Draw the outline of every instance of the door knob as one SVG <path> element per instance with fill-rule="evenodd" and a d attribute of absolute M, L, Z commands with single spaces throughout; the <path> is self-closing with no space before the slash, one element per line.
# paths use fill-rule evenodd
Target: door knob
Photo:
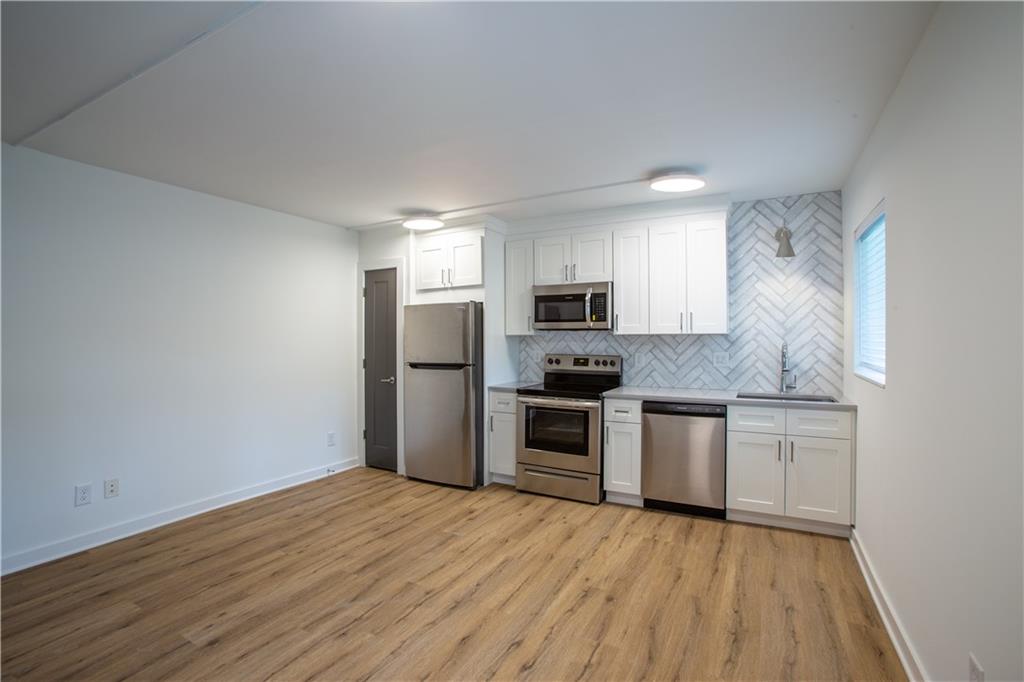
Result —
<path fill-rule="evenodd" d="M 394 376 L 392 376 L 387 378 L 381 379 L 380 380 L 381 383 L 395 384 L 396 380 Z"/>

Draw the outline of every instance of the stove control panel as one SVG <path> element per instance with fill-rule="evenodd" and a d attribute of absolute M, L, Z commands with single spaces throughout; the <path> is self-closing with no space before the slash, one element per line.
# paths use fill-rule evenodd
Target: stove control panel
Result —
<path fill-rule="evenodd" d="M 545 371 L 570 372 L 580 372 L 622 374 L 622 357 L 615 355 L 584 355 L 546 354 L 543 367 Z"/>

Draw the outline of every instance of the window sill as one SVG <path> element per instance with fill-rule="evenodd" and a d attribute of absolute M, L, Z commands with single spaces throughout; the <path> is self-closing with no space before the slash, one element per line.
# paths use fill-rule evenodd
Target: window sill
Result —
<path fill-rule="evenodd" d="M 854 371 L 855 376 L 864 380 L 881 388 L 885 388 L 886 384 L 886 380 L 885 375 L 876 371 L 862 367 L 856 367 Z"/>

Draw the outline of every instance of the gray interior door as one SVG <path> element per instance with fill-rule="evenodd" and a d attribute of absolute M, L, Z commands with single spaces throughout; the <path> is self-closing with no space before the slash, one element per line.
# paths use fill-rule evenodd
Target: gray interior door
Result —
<path fill-rule="evenodd" d="M 396 322 L 397 308 L 396 269 L 388 269 L 367 271 L 365 276 L 364 324 L 365 382 L 365 450 L 367 466 L 397 471 L 397 411 Z"/>

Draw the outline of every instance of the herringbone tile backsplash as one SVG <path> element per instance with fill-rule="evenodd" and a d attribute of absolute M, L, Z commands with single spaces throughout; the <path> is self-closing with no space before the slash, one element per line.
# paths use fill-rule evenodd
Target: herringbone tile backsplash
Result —
<path fill-rule="evenodd" d="M 520 348 L 520 378 L 540 382 L 544 353 L 617 354 L 623 356 L 623 384 L 637 386 L 734 389 L 777 391 L 781 343 L 787 341 L 800 392 L 842 394 L 843 365 L 843 295 L 841 201 L 840 192 L 825 192 L 738 203 L 731 207 L 728 230 L 730 306 L 730 333 L 726 335 L 668 335 L 624 336 L 602 331 L 578 332 L 541 332 L 523 338 Z M 775 229 L 783 223 L 791 229 L 795 257 L 789 260 L 776 258 Z M 728 364 L 715 366 L 715 354 L 728 353 Z"/>

